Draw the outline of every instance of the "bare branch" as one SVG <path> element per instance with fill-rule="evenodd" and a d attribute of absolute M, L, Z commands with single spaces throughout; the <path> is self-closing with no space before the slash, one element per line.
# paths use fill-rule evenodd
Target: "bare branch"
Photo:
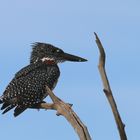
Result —
<path fill-rule="evenodd" d="M 96 38 L 96 42 L 100 53 L 99 63 L 98 68 L 100 73 L 104 88 L 104 90 L 103 90 L 110 104 L 115 120 L 117 125 L 121 140 L 127 140 L 127 137 L 125 131 L 125 126 L 122 121 L 118 110 L 117 107 L 115 100 L 112 93 L 108 79 L 106 74 L 105 67 L 105 59 L 106 57 L 104 49 L 100 40 L 98 37 L 99 36 L 95 33 L 94 33 Z"/>
<path fill-rule="evenodd" d="M 71 106 L 73 105 L 63 102 L 62 100 L 55 96 L 53 92 L 47 87 L 46 88 L 47 92 L 52 100 L 54 102 L 51 104 L 46 103 L 42 103 L 36 108 L 41 109 L 48 109 L 55 110 L 57 111 L 56 115 L 59 115 L 57 116 L 61 115 L 65 117 L 70 124 L 71 124 L 75 131 L 78 135 L 80 139 L 81 140 L 91 140 L 91 138 L 88 131 L 86 126 L 82 123 L 80 119 L 72 109 Z"/>

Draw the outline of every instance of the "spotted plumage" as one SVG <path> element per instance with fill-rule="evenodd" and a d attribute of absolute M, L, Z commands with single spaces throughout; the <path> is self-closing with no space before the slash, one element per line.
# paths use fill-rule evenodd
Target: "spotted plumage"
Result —
<path fill-rule="evenodd" d="M 46 98 L 48 94 L 45 89 L 46 85 L 52 90 L 55 88 L 57 82 L 60 75 L 60 72 L 57 63 L 67 61 L 65 60 L 72 61 L 86 61 L 85 59 L 72 55 L 65 53 L 60 49 L 53 46 L 49 44 L 41 43 L 35 43 L 33 47 L 33 50 L 31 54 L 30 63 L 29 65 L 25 67 L 15 74 L 15 76 L 9 84 L 3 94 L 0 98 L 0 104 L 3 104 L 0 110 L 4 110 L 3 113 L 4 114 L 13 108 L 15 108 L 14 111 L 14 116 L 18 116 L 20 114 L 28 108 L 31 108 L 42 102 Z"/>

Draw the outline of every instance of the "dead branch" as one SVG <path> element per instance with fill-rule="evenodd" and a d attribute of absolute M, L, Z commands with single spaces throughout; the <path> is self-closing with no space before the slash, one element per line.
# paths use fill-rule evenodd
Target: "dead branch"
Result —
<path fill-rule="evenodd" d="M 121 140 L 127 140 L 127 137 L 125 131 L 125 126 L 122 121 L 118 110 L 117 107 L 115 100 L 113 96 L 109 82 L 107 76 L 105 68 L 105 59 L 106 57 L 104 49 L 100 40 L 98 37 L 99 36 L 95 33 L 94 33 L 96 38 L 96 42 L 100 53 L 99 63 L 98 68 L 100 73 L 104 88 L 104 90 L 103 90 L 109 102 L 114 116 L 118 129 Z"/>
<path fill-rule="evenodd" d="M 61 115 L 65 117 L 70 124 L 71 124 L 75 131 L 78 135 L 80 140 L 91 140 L 91 138 L 88 131 L 86 126 L 84 125 L 80 119 L 72 109 L 71 107 L 73 106 L 70 104 L 68 104 L 63 101 L 54 95 L 54 94 L 47 86 L 46 88 L 47 92 L 52 100 L 54 102 L 52 103 L 42 103 L 36 108 L 44 109 L 48 109 L 55 110 L 57 111 L 56 115 L 59 115 L 57 116 Z"/>

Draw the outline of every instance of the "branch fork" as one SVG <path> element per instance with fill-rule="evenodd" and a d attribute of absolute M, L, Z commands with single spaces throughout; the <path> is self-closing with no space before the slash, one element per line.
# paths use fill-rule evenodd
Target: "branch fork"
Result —
<path fill-rule="evenodd" d="M 85 126 L 77 115 L 72 109 L 72 104 L 66 103 L 56 96 L 54 94 L 49 88 L 50 87 L 46 86 L 46 90 L 50 97 L 53 102 L 54 103 L 43 103 L 39 104 L 38 108 L 40 109 L 44 109 L 48 110 L 49 109 L 58 111 L 56 113 L 57 116 L 63 115 L 61 116 L 64 116 L 74 129 L 75 131 L 78 135 L 80 140 L 91 140 L 91 138 L 88 131 L 86 126 Z"/>

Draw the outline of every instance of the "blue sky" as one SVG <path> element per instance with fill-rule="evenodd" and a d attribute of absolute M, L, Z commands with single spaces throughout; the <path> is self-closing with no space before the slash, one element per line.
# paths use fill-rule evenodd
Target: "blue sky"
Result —
<path fill-rule="evenodd" d="M 31 50 L 30 44 L 37 41 L 47 42 L 63 49 L 64 51 L 84 57 L 90 60 L 86 63 L 68 63 L 60 64 L 61 74 L 58 85 L 54 91 L 57 95 L 65 101 L 73 104 L 73 108 L 88 128 L 90 133 L 94 140 L 109 139 L 118 140 L 119 137 L 112 113 L 105 97 L 102 91 L 102 85 L 97 67 L 98 63 L 98 51 L 93 33 L 93 32 L 97 32 L 106 50 L 107 56 L 106 68 L 116 102 L 123 121 L 126 125 L 126 132 L 129 140 L 133 140 L 140 139 L 139 129 L 140 131 L 140 110 L 136 108 L 140 106 L 140 89 L 139 85 L 140 81 L 139 73 L 140 69 L 139 63 L 140 45 L 139 37 L 140 31 L 139 25 L 140 25 L 140 0 L 119 0 L 115 1 L 109 0 L 73 0 L 69 1 L 63 0 L 23 0 L 25 1 L 14 0 L 10 1 L 6 0 L 1 0 L 0 3 L 0 57 L 0 93 L 2 94 L 6 87 L 17 71 L 28 64 Z M 28 110 L 20 116 L 14 119 L 12 111 L 5 115 L 1 115 L 0 118 L 1 139 L 10 140 L 23 140 L 27 139 L 36 140 L 40 139 L 44 140 L 48 139 L 53 140 L 59 139 L 74 140 L 79 140 L 72 128 L 63 117 L 58 117 L 55 115 L 56 111 L 46 111 L 42 110 L 38 111 L 34 110 Z"/>

